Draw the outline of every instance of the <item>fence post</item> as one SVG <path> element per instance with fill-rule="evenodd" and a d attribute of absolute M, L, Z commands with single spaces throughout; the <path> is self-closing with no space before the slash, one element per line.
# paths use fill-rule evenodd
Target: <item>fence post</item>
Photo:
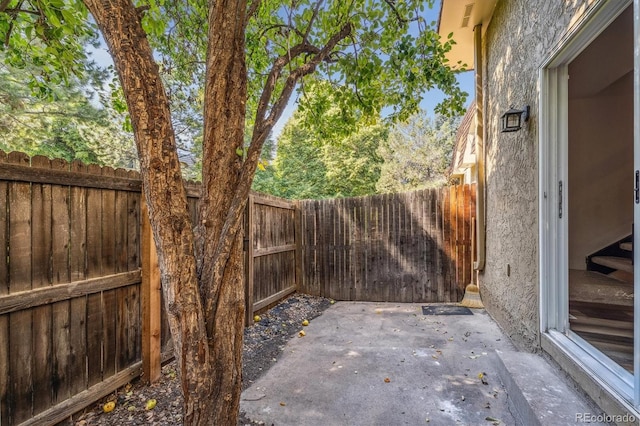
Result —
<path fill-rule="evenodd" d="M 304 281 L 303 273 L 304 269 L 302 251 L 302 217 L 301 202 L 298 200 L 294 202 L 295 207 L 294 218 L 294 235 L 296 248 L 295 253 L 295 277 L 296 291 L 300 292 L 303 287 L 303 279 Z"/>
<path fill-rule="evenodd" d="M 142 321 L 142 351 L 143 377 L 145 382 L 152 383 L 158 380 L 161 374 L 161 281 L 155 243 L 153 239 L 147 206 L 142 192 L 141 195 L 141 218 L 142 226 L 141 237 L 142 283 L 141 287 L 143 316 Z"/>
<path fill-rule="evenodd" d="M 254 220 L 254 195 L 250 192 L 246 207 L 246 216 L 244 242 L 244 246 L 246 255 L 245 270 L 245 326 L 248 326 L 253 323 L 254 289 L 254 229 L 255 225 Z"/>

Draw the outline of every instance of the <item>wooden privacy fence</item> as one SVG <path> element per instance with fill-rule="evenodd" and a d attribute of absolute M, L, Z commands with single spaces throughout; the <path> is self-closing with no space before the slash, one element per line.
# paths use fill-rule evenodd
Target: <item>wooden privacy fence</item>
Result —
<path fill-rule="evenodd" d="M 137 172 L 94 166 L 0 151 L 0 425 L 53 424 L 99 399 L 143 373 L 150 381 L 160 375 L 160 361 L 172 356 L 171 338 L 161 296 L 160 280 L 150 228 L 141 195 L 141 181 Z M 251 323 L 253 314 L 296 290 L 341 300 L 412 302 L 444 302 L 460 300 L 464 286 L 471 281 L 471 224 L 473 220 L 475 187 L 458 186 L 443 189 L 345 199 L 297 202 L 251 193 L 245 214 L 245 278 L 247 323 Z M 197 223 L 199 186 L 186 182 L 189 208 L 193 223 Z"/>
<path fill-rule="evenodd" d="M 471 282 L 471 224 L 475 210 L 475 186 L 463 185 L 407 193 L 325 200 L 307 200 L 300 203 L 302 233 L 301 237 L 302 277 L 299 291 L 341 300 L 362 301 L 421 302 L 453 302 L 461 300 L 465 286 Z"/>
<path fill-rule="evenodd" d="M 114 389 L 140 373 L 140 231 L 139 187 L 130 173 L 38 157 L 31 159 L 20 153 L 0 154 L 2 166 L 0 180 L 0 296 L 0 419 L 2 424 L 39 423 L 38 415 L 57 405 L 65 405 L 75 395 L 100 397 L 104 388 Z"/>
<path fill-rule="evenodd" d="M 141 196 L 141 181 L 138 173 L 39 157 L 30 158 L 20 153 L 6 154 L 0 150 L 0 425 L 53 424 L 108 394 L 144 372 L 146 378 L 152 379 L 160 375 L 160 361 L 171 356 L 171 337 L 161 297 L 160 281 L 154 247 Z M 252 194 L 250 206 L 256 224 L 251 226 L 251 261 L 247 273 L 252 291 L 247 293 L 247 315 L 295 289 L 295 211 L 291 202 Z M 198 185 L 187 183 L 188 203 L 193 222 L 197 224 Z"/>

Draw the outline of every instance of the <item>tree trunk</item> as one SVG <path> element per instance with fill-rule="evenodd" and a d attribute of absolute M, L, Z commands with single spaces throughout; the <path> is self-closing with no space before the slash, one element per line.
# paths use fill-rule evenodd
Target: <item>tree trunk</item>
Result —
<path fill-rule="evenodd" d="M 199 278 L 195 253 L 194 236 L 178 159 L 168 102 L 150 46 L 140 22 L 139 12 L 129 0 L 84 0 L 101 30 L 114 61 L 128 106 L 139 156 L 144 191 L 158 253 L 162 283 L 176 355 L 179 361 L 185 413 L 184 424 L 205 424 L 232 425 L 237 423 L 241 385 L 242 328 L 244 313 L 244 288 L 242 284 L 242 240 L 239 231 L 239 216 L 234 220 L 229 220 L 228 210 L 238 184 L 238 172 L 242 159 L 234 152 L 242 143 L 244 131 L 244 105 L 246 97 L 246 74 L 244 62 L 244 2 L 236 1 L 233 5 L 212 1 L 211 14 L 214 28 L 225 29 L 224 19 L 232 19 L 232 36 L 222 31 L 216 32 L 217 41 L 209 51 L 209 64 L 224 75 L 208 72 L 205 115 L 205 155 L 201 218 L 201 236 L 205 242 Z M 229 235 L 228 244 L 219 244 L 222 235 Z"/>
<path fill-rule="evenodd" d="M 203 174 L 203 190 L 200 207 L 200 236 L 203 240 L 204 256 L 202 260 L 200 274 L 201 290 L 205 304 L 205 313 L 208 335 L 214 337 L 210 342 L 213 383 L 216 392 L 210 402 L 217 424 L 233 425 L 237 423 L 241 390 L 242 343 L 244 318 L 243 243 L 240 229 L 242 212 L 247 199 L 252 175 L 241 177 L 243 158 L 239 153 L 243 146 L 244 137 L 247 91 L 247 76 L 245 58 L 244 35 L 247 3 L 243 0 L 209 1 L 208 21 L 209 25 L 204 104 L 204 125 L 202 166 Z"/>

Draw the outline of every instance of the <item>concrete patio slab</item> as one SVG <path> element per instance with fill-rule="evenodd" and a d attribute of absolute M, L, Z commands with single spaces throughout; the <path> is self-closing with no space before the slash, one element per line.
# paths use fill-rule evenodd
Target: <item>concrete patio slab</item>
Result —
<path fill-rule="evenodd" d="M 421 304 L 338 302 L 304 329 L 307 335 L 290 340 L 282 356 L 270 370 L 242 394 L 241 410 L 251 419 L 277 425 L 445 425 L 518 424 L 509 409 L 505 391 L 498 374 L 494 354 L 496 350 L 515 351 L 510 342 L 484 310 L 472 310 L 473 315 L 423 315 Z"/>

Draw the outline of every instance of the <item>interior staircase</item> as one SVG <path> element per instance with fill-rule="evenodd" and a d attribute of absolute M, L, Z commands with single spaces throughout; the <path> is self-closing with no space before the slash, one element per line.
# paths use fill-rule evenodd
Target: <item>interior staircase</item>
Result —
<path fill-rule="evenodd" d="M 633 372 L 634 322 L 633 246 L 633 236 L 631 235 L 587 256 L 587 270 L 569 270 L 569 317 L 571 330 L 597 348 L 618 364 L 629 371 Z"/>
<path fill-rule="evenodd" d="M 587 257 L 587 270 L 599 272 L 619 281 L 633 283 L 633 248 L 632 235 L 631 235 L 611 245 L 606 247 Z"/>

